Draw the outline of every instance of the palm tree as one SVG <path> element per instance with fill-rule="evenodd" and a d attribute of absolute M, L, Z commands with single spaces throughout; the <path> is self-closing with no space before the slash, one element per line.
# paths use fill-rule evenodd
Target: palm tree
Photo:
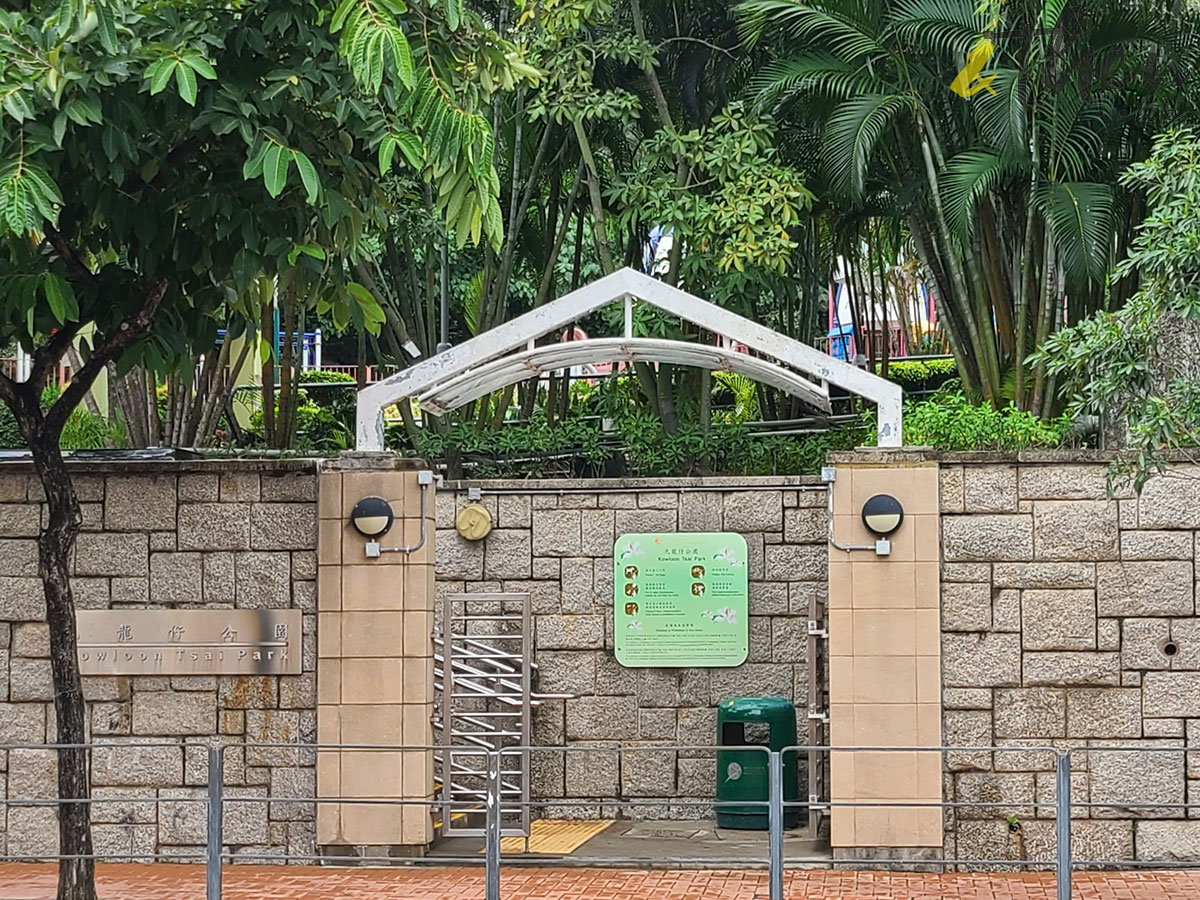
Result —
<path fill-rule="evenodd" d="M 776 51 L 751 82 L 756 101 L 793 126 L 803 166 L 825 178 L 822 199 L 846 212 L 871 208 L 903 220 L 916 247 L 925 279 L 937 294 L 964 385 L 985 399 L 1049 414 L 1055 394 L 1041 364 L 1030 368 L 1025 359 L 1055 328 L 1130 295 L 1132 283 L 1110 281 L 1111 263 L 1121 256 L 1144 206 L 1142 197 L 1118 187 L 1118 175 L 1130 162 L 1145 157 L 1155 132 L 1168 122 L 1194 117 L 1187 95 L 1174 81 L 1192 78 L 1194 16 L 1148 0 L 1011 0 L 990 10 L 973 0 L 746 0 L 740 5 L 746 37 Z M 964 97 L 950 87 L 964 67 L 972 86 Z"/>

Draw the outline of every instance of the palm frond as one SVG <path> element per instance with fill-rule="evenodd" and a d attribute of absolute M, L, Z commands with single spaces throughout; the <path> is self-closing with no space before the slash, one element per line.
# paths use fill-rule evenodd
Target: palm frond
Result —
<path fill-rule="evenodd" d="M 995 95 L 983 91 L 972 99 L 971 106 L 976 115 L 982 134 L 993 148 L 1005 154 L 1022 154 L 1028 152 L 1027 128 L 1026 87 L 1020 72 L 1014 69 L 1006 68 L 995 70 L 992 85 Z"/>
<path fill-rule="evenodd" d="M 894 8 L 892 19 L 895 34 L 906 42 L 926 52 L 942 57 L 963 57 L 976 42 L 989 23 L 974 0 L 901 0 Z"/>
<path fill-rule="evenodd" d="M 810 92 L 840 100 L 877 89 L 877 82 L 863 68 L 827 53 L 807 53 L 787 59 L 771 61 L 752 77 L 749 87 L 759 109 L 774 106 L 791 96 L 803 92 Z"/>
<path fill-rule="evenodd" d="M 889 49 L 849 14 L 837 9 L 824 9 L 791 0 L 744 0 L 737 8 L 743 22 L 741 30 L 744 40 L 753 45 L 767 30 L 779 32 L 791 39 L 802 38 L 821 45 L 843 58 L 851 58 L 886 55 Z"/>
<path fill-rule="evenodd" d="M 1058 182 L 1049 184 L 1039 190 L 1036 201 L 1064 263 L 1064 269 L 1069 277 L 1092 283 L 1102 283 L 1109 266 L 1113 230 L 1114 196 L 1111 185 L 1089 182 Z"/>
<path fill-rule="evenodd" d="M 942 183 L 942 193 L 948 225 L 962 236 L 970 235 L 974 229 L 976 206 L 981 198 L 1019 168 L 1014 158 L 982 151 L 964 151 L 948 161 Z"/>
<path fill-rule="evenodd" d="M 903 95 L 889 94 L 868 94 L 848 100 L 839 105 L 830 117 L 826 125 L 823 143 L 826 166 L 833 184 L 856 200 L 863 196 L 868 164 L 878 139 L 909 101 Z"/>

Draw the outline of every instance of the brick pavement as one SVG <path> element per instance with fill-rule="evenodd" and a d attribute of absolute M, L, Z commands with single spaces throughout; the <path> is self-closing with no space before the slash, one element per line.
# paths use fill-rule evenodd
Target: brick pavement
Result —
<path fill-rule="evenodd" d="M 225 869 L 224 900 L 483 900 L 483 868 L 449 867 L 389 868 L 321 868 L 235 866 Z M 767 895 L 765 871 L 650 871 L 513 867 L 504 872 L 502 887 L 504 900 L 751 900 Z M 797 900 L 1054 900 L 1053 874 L 938 875 L 816 871 L 787 872 L 786 897 Z M 170 865 L 103 864 L 97 867 L 100 900 L 204 900 L 204 871 L 198 866 Z M 1079 873 L 1075 879 L 1074 900 L 1191 900 L 1200 896 L 1200 873 L 1118 873 Z M 55 868 L 46 865 L 0 864 L 0 900 L 54 900 Z"/>

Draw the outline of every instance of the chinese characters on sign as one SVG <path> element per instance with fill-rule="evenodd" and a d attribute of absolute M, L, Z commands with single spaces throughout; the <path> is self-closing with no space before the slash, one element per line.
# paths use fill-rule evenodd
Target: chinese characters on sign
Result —
<path fill-rule="evenodd" d="M 615 652 L 619 664 L 629 667 L 728 667 L 743 664 L 748 654 L 748 598 L 747 549 L 745 539 L 737 533 L 675 533 L 667 534 L 626 534 L 617 539 L 614 552 Z"/>
<path fill-rule="evenodd" d="M 299 610 L 118 610 L 78 612 L 79 652 L 80 668 L 83 675 L 300 674 L 302 669 L 301 639 L 302 615 Z"/>

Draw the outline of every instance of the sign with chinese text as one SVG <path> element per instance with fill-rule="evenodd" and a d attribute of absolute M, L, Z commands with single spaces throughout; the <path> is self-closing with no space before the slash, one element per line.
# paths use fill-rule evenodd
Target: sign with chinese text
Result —
<path fill-rule="evenodd" d="M 85 675 L 269 675 L 302 674 L 302 613 L 298 610 L 260 609 L 207 609 L 199 610 L 127 610 L 81 611 L 77 613 L 80 671 Z"/>
<path fill-rule="evenodd" d="M 614 550 L 614 618 L 615 654 L 619 664 L 629 667 L 728 667 L 741 665 L 748 655 L 748 599 L 747 546 L 743 537 L 735 533 L 671 533 L 667 534 L 626 534 L 617 539 Z"/>

